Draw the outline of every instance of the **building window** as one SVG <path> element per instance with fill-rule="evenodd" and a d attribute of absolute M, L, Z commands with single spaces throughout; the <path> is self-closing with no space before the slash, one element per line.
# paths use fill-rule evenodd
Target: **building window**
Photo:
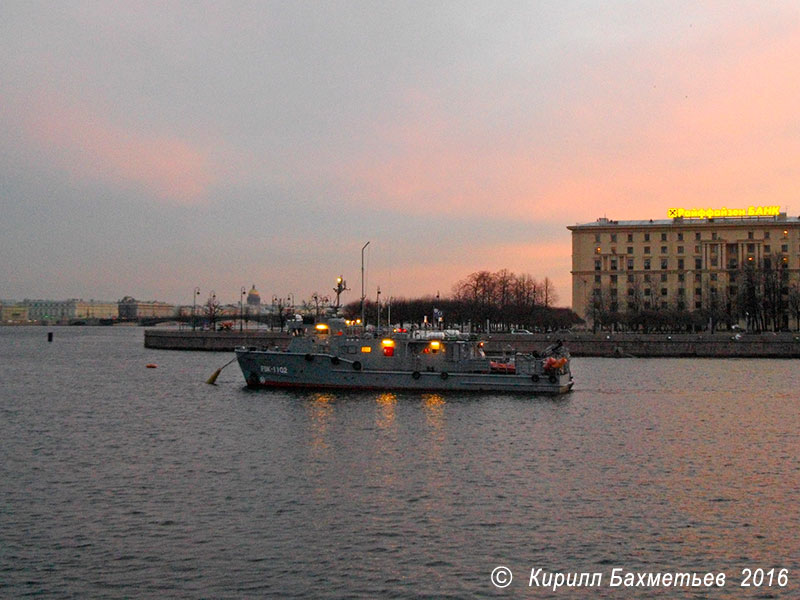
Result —
<path fill-rule="evenodd" d="M 696 301 L 695 304 L 695 308 L 697 309 L 701 309 L 702 307 L 702 302 L 700 301 Z"/>
<path fill-rule="evenodd" d="M 596 234 L 595 233 L 594 238 L 595 243 L 599 243 L 601 242 L 601 238 L 600 234 Z"/>
<path fill-rule="evenodd" d="M 612 271 L 616 271 L 617 269 L 617 259 L 611 259 L 610 264 L 610 268 Z"/>
<path fill-rule="evenodd" d="M 635 293 L 633 288 L 628 288 L 627 291 L 627 295 L 630 297 L 634 296 Z"/>
<path fill-rule="evenodd" d="M 683 270 L 684 268 L 684 260 L 683 258 L 679 258 L 678 261 L 678 268 L 679 270 Z"/>
<path fill-rule="evenodd" d="M 678 288 L 678 296 L 684 297 L 685 295 L 685 288 L 681 287 L 682 288 Z"/>
<path fill-rule="evenodd" d="M 644 259 L 644 270 L 650 270 L 650 260 L 651 259 L 648 258 Z"/>
<path fill-rule="evenodd" d="M 661 241 L 667 241 L 667 233 L 661 233 Z"/>
<path fill-rule="evenodd" d="M 601 283 L 601 276 L 599 275 L 595 275 L 594 279 L 595 283 Z"/>
<path fill-rule="evenodd" d="M 695 254 L 700 254 L 701 252 L 701 247 L 698 245 L 696 245 L 694 251 Z"/>
<path fill-rule="evenodd" d="M 701 269 L 702 267 L 702 259 L 700 258 L 696 258 L 695 261 L 695 269 Z"/>
<path fill-rule="evenodd" d="M 695 273 L 695 280 L 696 282 L 700 282 L 701 280 L 701 274 L 699 273 Z"/>
<path fill-rule="evenodd" d="M 645 274 L 644 276 L 644 280 L 647 284 L 648 283 L 652 280 L 651 279 L 649 274 Z"/>
<path fill-rule="evenodd" d="M 752 231 L 748 231 L 748 239 L 752 240 L 753 238 L 754 240 L 754 232 Z"/>
<path fill-rule="evenodd" d="M 628 259 L 627 262 L 627 266 L 628 270 L 633 270 L 634 266 L 634 260 L 632 259 Z"/>
<path fill-rule="evenodd" d="M 644 296 L 649 297 L 651 294 L 651 289 L 649 288 L 645 288 L 644 291 Z"/>
<path fill-rule="evenodd" d="M 755 244 L 751 243 L 746 244 L 747 252 L 752 254 L 753 253 L 755 252 Z"/>
<path fill-rule="evenodd" d="M 667 269 L 668 267 L 668 259 L 666 258 L 662 258 L 661 261 L 661 269 Z"/>
<path fill-rule="evenodd" d="M 683 254 L 684 252 L 684 246 L 678 246 L 677 249 L 677 253 L 679 254 Z"/>
<path fill-rule="evenodd" d="M 683 232 L 679 232 L 677 235 L 677 240 L 679 241 L 683 241 L 684 239 L 684 237 Z"/>
<path fill-rule="evenodd" d="M 662 273 L 660 276 L 660 278 L 661 282 L 665 282 L 668 280 L 668 276 L 666 273 Z"/>
<path fill-rule="evenodd" d="M 627 254 L 633 254 L 633 247 L 628 246 L 627 249 Z"/>
<path fill-rule="evenodd" d="M 633 242 L 633 234 L 629 233 L 628 235 L 627 233 L 627 241 L 629 242 Z"/>
<path fill-rule="evenodd" d="M 767 245 L 764 245 L 764 250 L 765 254 L 769 254 L 771 251 L 771 247 L 768 243 Z"/>
<path fill-rule="evenodd" d="M 699 287 L 695 289 L 695 294 L 696 296 L 700 296 L 702 293 L 701 287 L 700 289 Z"/>
<path fill-rule="evenodd" d="M 595 260 L 595 269 L 596 271 L 600 271 L 601 269 L 601 261 L 599 260 Z"/>
<path fill-rule="evenodd" d="M 764 239 L 770 239 L 770 231 L 765 231 L 764 234 Z"/>
<path fill-rule="evenodd" d="M 784 253 L 788 253 L 788 244 L 782 244 L 781 247 L 781 252 Z"/>
<path fill-rule="evenodd" d="M 715 241 L 718 239 L 717 234 L 717 232 L 712 232 L 711 237 L 712 240 Z"/>
<path fill-rule="evenodd" d="M 610 290 L 610 294 L 612 297 L 616 297 L 618 292 L 617 288 L 611 288 Z"/>
<path fill-rule="evenodd" d="M 667 246 L 662 246 L 661 249 L 661 254 L 666 254 L 668 253 L 668 249 Z"/>
<path fill-rule="evenodd" d="M 710 261 L 712 267 L 717 267 L 718 265 L 718 261 L 717 257 L 712 257 Z"/>
<path fill-rule="evenodd" d="M 611 234 L 611 242 L 616 243 L 617 241 L 617 234 Z"/>
<path fill-rule="evenodd" d="M 685 277 L 684 273 L 679 273 L 678 276 L 678 280 L 679 282 L 683 282 L 685 281 Z"/>
<path fill-rule="evenodd" d="M 644 236 L 644 241 L 649 242 L 650 240 L 650 235 L 649 233 L 645 233 Z"/>
<path fill-rule="evenodd" d="M 767 270 L 771 268 L 771 258 L 769 257 L 765 257 L 763 261 L 764 267 Z M 748 261 L 752 263 L 755 259 L 752 257 L 748 257 Z"/>
<path fill-rule="evenodd" d="M 696 241 L 700 241 L 701 239 L 701 232 L 695 232 L 695 239 Z"/>
<path fill-rule="evenodd" d="M 611 275 L 610 278 L 610 280 L 612 284 L 616 284 L 618 280 L 617 277 L 617 275 Z"/>
<path fill-rule="evenodd" d="M 716 281 L 718 280 L 718 276 L 717 273 L 712 273 L 710 276 L 710 280 L 712 281 Z"/>
<path fill-rule="evenodd" d="M 650 254 L 650 246 L 645 246 L 644 249 L 644 254 Z"/>

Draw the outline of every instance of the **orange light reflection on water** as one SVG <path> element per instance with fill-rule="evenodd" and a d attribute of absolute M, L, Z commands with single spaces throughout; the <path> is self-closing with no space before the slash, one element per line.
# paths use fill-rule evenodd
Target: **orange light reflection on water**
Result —
<path fill-rule="evenodd" d="M 335 398 L 331 393 L 314 393 L 308 404 L 311 432 L 311 449 L 315 452 L 320 452 L 329 449 L 329 444 L 327 438 L 327 432 L 334 409 L 333 402 Z"/>
<path fill-rule="evenodd" d="M 379 395 L 376 400 L 379 409 L 376 418 L 376 423 L 379 428 L 383 430 L 392 428 L 395 423 L 397 398 L 396 394 L 387 392 Z"/>

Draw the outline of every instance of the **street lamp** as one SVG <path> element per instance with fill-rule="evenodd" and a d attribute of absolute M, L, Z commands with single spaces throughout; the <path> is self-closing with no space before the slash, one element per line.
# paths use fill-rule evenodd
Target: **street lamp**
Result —
<path fill-rule="evenodd" d="M 240 332 L 242 331 L 243 327 L 243 306 L 244 296 L 246 292 L 246 288 L 243 286 L 241 287 L 240 304 Z"/>
<path fill-rule="evenodd" d="M 195 287 L 193 291 L 193 297 L 192 320 L 192 327 L 194 332 L 196 329 L 196 321 L 195 317 L 196 305 L 197 298 L 200 293 L 200 287 Z"/>

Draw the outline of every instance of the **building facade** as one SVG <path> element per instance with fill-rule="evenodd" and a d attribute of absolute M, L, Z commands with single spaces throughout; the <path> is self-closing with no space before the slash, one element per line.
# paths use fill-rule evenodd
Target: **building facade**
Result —
<path fill-rule="evenodd" d="M 130 296 L 125 296 L 118 304 L 119 318 L 123 319 L 156 318 L 172 317 L 176 315 L 177 311 L 175 306 L 168 303 L 156 301 L 145 301 L 137 300 Z"/>
<path fill-rule="evenodd" d="M 27 306 L 22 303 L 7 303 L 0 305 L 0 322 L 5 323 L 25 323 L 30 320 Z"/>
<path fill-rule="evenodd" d="M 601 218 L 595 222 L 567 227 L 572 233 L 572 308 L 580 316 L 595 322 L 598 311 L 617 312 L 672 309 L 687 311 L 722 310 L 735 317 L 742 314 L 742 287 L 752 272 L 777 274 L 777 297 L 769 301 L 785 307 L 787 316 L 793 290 L 797 291 L 800 271 L 800 217 L 788 217 L 773 207 L 751 207 L 742 211 L 670 209 L 671 218 L 662 220 L 620 221 Z M 733 214 L 738 216 L 715 216 Z"/>
<path fill-rule="evenodd" d="M 29 319 L 33 321 L 56 323 L 68 322 L 72 320 L 91 319 L 101 319 L 118 318 L 118 302 L 105 302 L 92 300 L 88 301 L 76 299 L 62 301 L 46 300 L 25 300 L 24 303 L 28 308 Z"/>

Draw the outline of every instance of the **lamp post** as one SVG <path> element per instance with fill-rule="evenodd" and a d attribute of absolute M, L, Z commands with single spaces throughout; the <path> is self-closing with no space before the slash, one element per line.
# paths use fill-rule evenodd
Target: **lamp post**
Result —
<path fill-rule="evenodd" d="M 244 297 L 246 292 L 246 288 L 243 286 L 241 287 L 240 304 L 240 333 L 243 329 L 243 305 Z"/>
<path fill-rule="evenodd" d="M 376 326 L 377 330 L 380 330 L 380 311 L 381 313 L 380 297 L 381 293 L 379 285 L 377 288 L 376 305 L 377 311 L 377 315 Z"/>
<path fill-rule="evenodd" d="M 361 248 L 361 324 L 365 326 L 365 293 L 364 270 L 364 252 L 366 248 L 370 243 L 370 240 Z"/>
<path fill-rule="evenodd" d="M 200 293 L 200 287 L 195 287 L 193 291 L 193 297 L 192 320 L 192 330 L 195 331 L 196 329 L 196 320 L 195 316 L 196 306 L 197 297 L 198 297 Z"/>

